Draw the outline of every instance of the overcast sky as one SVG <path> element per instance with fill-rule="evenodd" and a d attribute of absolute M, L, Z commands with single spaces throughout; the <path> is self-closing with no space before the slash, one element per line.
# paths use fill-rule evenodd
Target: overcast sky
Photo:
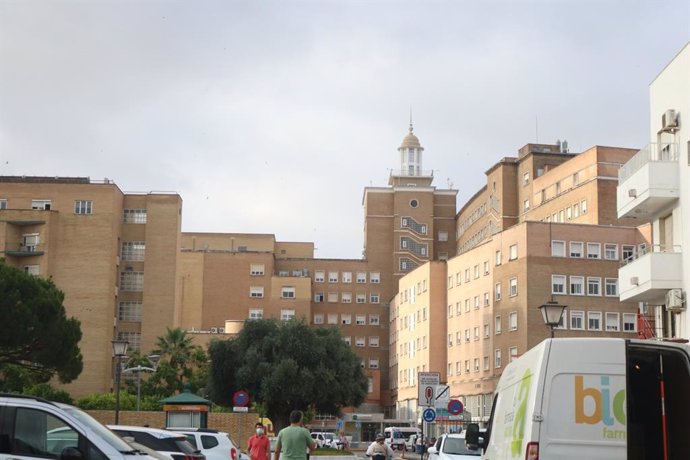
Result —
<path fill-rule="evenodd" d="M 400 168 L 397 150 L 407 130 L 411 106 L 415 131 L 425 149 L 423 169 L 433 169 L 437 188 L 458 188 L 458 209 L 485 183 L 484 172 L 503 156 L 513 156 L 526 142 L 568 140 L 571 151 L 578 152 L 595 145 L 640 148 L 649 142 L 648 84 L 690 39 L 690 3 L 686 0 L 642 1 L 374 1 L 191 1 L 64 1 L 0 0 L 0 175 L 88 176 L 92 179 L 112 178 L 123 191 L 176 191 L 183 197 L 183 231 L 273 233 L 279 241 L 314 241 L 320 258 L 360 258 L 363 241 L 362 195 L 364 186 L 386 186 L 390 169 Z"/>

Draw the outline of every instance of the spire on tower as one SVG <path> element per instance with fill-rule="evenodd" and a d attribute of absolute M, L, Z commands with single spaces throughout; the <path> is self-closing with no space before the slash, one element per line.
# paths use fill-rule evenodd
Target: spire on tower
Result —
<path fill-rule="evenodd" d="M 410 105 L 410 116 L 409 129 L 409 133 L 413 133 L 413 128 L 412 113 L 412 109 Z"/>

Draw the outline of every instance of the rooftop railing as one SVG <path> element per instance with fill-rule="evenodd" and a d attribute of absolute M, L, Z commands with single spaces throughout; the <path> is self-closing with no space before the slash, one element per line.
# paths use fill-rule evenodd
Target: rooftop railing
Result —
<path fill-rule="evenodd" d="M 619 184 L 631 177 L 637 171 L 650 162 L 678 162 L 678 148 L 677 144 L 671 143 L 651 143 L 639 151 L 627 162 L 619 169 Z"/>

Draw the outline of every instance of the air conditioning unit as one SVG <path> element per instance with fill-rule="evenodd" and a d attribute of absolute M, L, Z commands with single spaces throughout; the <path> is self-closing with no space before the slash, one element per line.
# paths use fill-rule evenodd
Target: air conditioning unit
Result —
<path fill-rule="evenodd" d="M 685 311 L 685 301 L 682 289 L 672 289 L 666 292 L 666 307 L 667 311 L 674 312 L 680 312 Z"/>
<path fill-rule="evenodd" d="M 225 333 L 225 329 L 224 327 L 220 327 L 219 329 L 218 327 L 218 333 L 223 334 Z"/>
<path fill-rule="evenodd" d="M 639 278 L 636 276 L 632 277 L 631 276 L 630 281 L 631 285 L 635 285 L 635 286 L 639 285 Z"/>
<path fill-rule="evenodd" d="M 629 189 L 628 192 L 628 196 L 632 198 L 636 198 L 637 197 L 637 193 L 636 189 Z"/>
<path fill-rule="evenodd" d="M 678 126 L 678 121 L 676 113 L 674 109 L 668 109 L 662 116 L 662 130 L 665 131 L 669 130 L 674 131 Z"/>
<path fill-rule="evenodd" d="M 215 334 L 218 333 L 218 328 L 216 327 L 211 327 L 210 330 L 210 332 Z"/>

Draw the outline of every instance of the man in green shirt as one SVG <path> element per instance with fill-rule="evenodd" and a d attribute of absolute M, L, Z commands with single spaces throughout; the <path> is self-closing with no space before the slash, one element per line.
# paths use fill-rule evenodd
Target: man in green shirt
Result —
<path fill-rule="evenodd" d="M 290 415 L 290 426 L 284 428 L 279 432 L 276 447 L 274 453 L 273 460 L 280 460 L 281 451 L 283 455 L 282 460 L 307 460 L 308 457 L 307 452 L 311 452 L 315 447 L 315 443 L 308 430 L 304 428 L 302 423 L 303 413 L 298 410 L 293 410 Z"/>

